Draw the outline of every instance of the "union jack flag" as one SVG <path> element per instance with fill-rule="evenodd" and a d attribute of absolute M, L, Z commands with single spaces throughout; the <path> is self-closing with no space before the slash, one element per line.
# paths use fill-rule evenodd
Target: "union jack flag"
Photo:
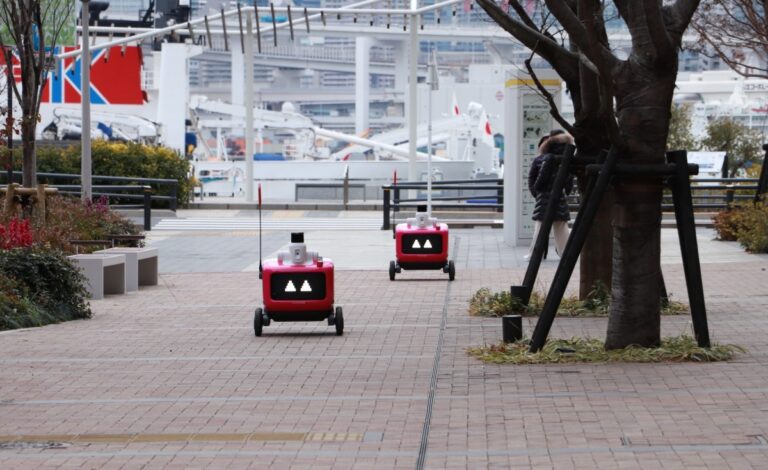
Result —
<path fill-rule="evenodd" d="M 138 46 L 132 46 L 122 51 L 120 47 L 113 47 L 109 52 L 105 49 L 95 51 L 91 61 L 91 103 L 95 105 L 142 105 L 145 100 L 145 94 L 141 87 L 142 52 Z M 60 103 L 75 104 L 80 103 L 82 86 L 81 82 L 82 60 L 78 57 L 57 61 L 47 76 L 42 95 L 42 103 L 56 104 Z M 21 83 L 21 71 L 18 56 L 14 52 L 11 63 L 15 83 Z M 57 47 L 53 49 L 56 55 L 77 49 L 75 47 Z M 0 67 L 5 68 L 5 57 L 0 53 Z"/>

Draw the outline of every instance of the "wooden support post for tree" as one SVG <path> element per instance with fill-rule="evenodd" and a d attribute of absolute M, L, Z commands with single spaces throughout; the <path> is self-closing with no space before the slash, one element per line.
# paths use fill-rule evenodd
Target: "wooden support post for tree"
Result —
<path fill-rule="evenodd" d="M 7 187 L 2 189 L 6 190 L 5 191 L 4 216 L 6 219 L 13 218 L 16 212 L 15 191 L 19 185 L 14 183 L 9 183 Z"/>
<path fill-rule="evenodd" d="M 536 352 L 542 349 L 546 341 L 554 319 L 579 256 L 580 252 L 601 202 L 603 194 L 608 187 L 615 170 L 618 158 L 618 151 L 616 147 L 612 147 L 589 195 L 587 200 L 582 204 L 582 208 L 571 232 L 567 243 L 548 293 L 542 310 L 533 333 L 529 350 L 531 352 Z"/>
<path fill-rule="evenodd" d="M 689 175 L 687 161 L 687 151 L 667 152 L 667 162 L 675 164 L 675 175 L 670 179 L 677 227 L 692 318 L 694 330 L 698 345 L 707 348 L 711 347 L 707 323 L 706 311 L 697 242 Z"/>
<path fill-rule="evenodd" d="M 44 226 L 46 221 L 46 184 L 38 184 L 36 189 L 36 193 L 33 208 L 33 217 L 36 222 L 39 226 Z"/>
<path fill-rule="evenodd" d="M 558 206 L 561 194 L 565 186 L 570 173 L 570 162 L 575 150 L 574 146 L 568 144 L 563 154 L 551 190 L 549 199 L 531 255 L 523 282 L 522 286 L 516 286 L 512 286 L 511 291 L 512 295 L 518 298 L 526 306 L 530 299 L 540 266 L 549 242 L 549 237 Z M 524 289 L 514 289 L 517 287 L 521 287 Z M 522 293 L 523 297 L 519 297 Z"/>
<path fill-rule="evenodd" d="M 32 216 L 36 223 L 43 225 L 45 224 L 46 210 L 47 205 L 45 200 L 47 196 L 58 192 L 58 188 L 49 188 L 44 184 L 39 184 L 34 188 L 25 188 L 15 183 L 3 188 L 0 188 L 0 192 L 5 192 L 4 216 L 7 218 L 14 218 L 18 213 L 21 202 L 20 198 L 24 197 L 28 198 L 31 205 Z"/>

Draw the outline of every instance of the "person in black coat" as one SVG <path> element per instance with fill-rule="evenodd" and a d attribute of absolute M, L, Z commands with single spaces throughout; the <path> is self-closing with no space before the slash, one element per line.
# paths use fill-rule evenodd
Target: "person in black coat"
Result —
<path fill-rule="evenodd" d="M 529 190 L 536 200 L 532 217 L 535 222 L 535 226 L 532 245 L 526 258 L 530 256 L 548 205 L 554 181 L 557 171 L 558 163 L 555 159 L 555 155 L 561 155 L 568 144 L 573 145 L 573 137 L 559 129 L 554 131 L 540 141 L 539 154 L 533 161 L 528 177 Z M 559 196 L 558 203 L 552 227 L 555 237 L 556 252 L 559 256 L 563 251 L 569 235 L 568 223 L 570 216 L 566 198 L 566 194 L 571 192 L 573 185 L 573 179 L 569 177 L 565 189 Z"/>

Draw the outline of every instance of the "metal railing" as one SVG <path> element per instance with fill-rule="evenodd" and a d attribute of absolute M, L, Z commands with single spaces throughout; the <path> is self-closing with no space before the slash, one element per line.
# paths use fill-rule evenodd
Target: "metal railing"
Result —
<path fill-rule="evenodd" d="M 130 209 L 143 209 L 143 230 L 151 231 L 151 211 L 153 201 L 167 202 L 170 209 L 175 212 L 177 208 L 178 200 L 177 195 L 178 182 L 172 179 L 121 177 L 97 175 L 92 175 L 93 180 L 98 181 L 131 183 L 135 184 L 109 184 L 92 186 L 92 196 L 96 198 L 104 197 L 117 202 L 108 204 L 111 208 Z M 80 196 L 83 187 L 79 184 L 57 184 L 53 181 L 79 181 L 81 175 L 37 172 L 39 183 L 48 183 L 58 188 L 60 193 Z M 164 186 L 170 186 L 170 195 L 163 195 L 155 194 L 156 190 L 149 184 L 153 184 L 157 187 Z M 20 180 L 21 172 L 14 171 L 13 174 L 14 180 Z M 134 201 L 141 201 L 136 204 L 126 204 L 121 201 Z"/>
<path fill-rule="evenodd" d="M 502 212 L 504 207 L 503 194 L 503 179 L 473 179 L 469 180 L 458 180 L 436 181 L 432 183 L 432 191 L 440 194 L 432 197 L 433 209 L 454 209 L 489 210 L 496 212 Z M 405 182 L 396 184 L 382 186 L 383 192 L 383 221 L 382 230 L 388 230 L 391 226 L 392 214 L 398 212 L 404 207 L 413 207 L 425 204 L 427 200 L 426 195 L 413 198 L 403 198 L 401 191 L 427 191 L 427 182 Z M 456 194 L 448 195 L 443 195 L 444 192 L 451 192 Z"/>
<path fill-rule="evenodd" d="M 735 204 L 758 200 L 760 189 L 757 178 L 704 178 L 691 180 L 691 188 L 694 211 L 711 210 L 727 210 Z M 671 213 L 674 209 L 672 203 L 672 194 L 665 190 L 662 201 L 662 211 Z M 568 196 L 568 203 L 569 209 L 574 211 L 578 209 L 580 202 L 580 196 L 577 192 Z"/>
<path fill-rule="evenodd" d="M 691 190 L 694 210 L 698 211 L 709 210 L 728 210 L 736 204 L 757 201 L 761 192 L 765 193 L 765 188 L 761 188 L 757 178 L 706 178 L 692 180 Z M 503 212 L 503 179 L 486 179 L 484 180 L 462 180 L 433 182 L 433 191 L 453 190 L 458 191 L 458 195 L 433 197 L 432 200 L 438 202 L 432 206 L 438 209 L 451 209 L 455 208 L 485 210 L 492 209 L 498 212 Z M 404 207 L 413 207 L 426 202 L 426 196 L 410 199 L 401 197 L 401 191 L 415 190 L 426 191 L 426 182 L 408 182 L 383 186 L 383 222 L 382 229 L 387 230 L 391 228 L 392 212 L 398 212 Z M 569 209 L 575 211 L 579 209 L 580 198 L 578 193 L 568 196 Z M 671 203 L 671 195 L 665 192 L 662 202 L 662 211 L 671 212 L 675 209 Z M 461 191 L 495 190 L 495 195 L 462 195 Z M 444 203 L 448 201 L 455 201 L 455 203 Z"/>

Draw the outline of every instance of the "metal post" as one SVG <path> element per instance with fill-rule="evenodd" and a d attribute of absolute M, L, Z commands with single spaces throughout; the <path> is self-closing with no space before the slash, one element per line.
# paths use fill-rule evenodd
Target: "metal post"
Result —
<path fill-rule="evenodd" d="M 176 182 L 174 182 L 171 186 L 171 194 L 170 194 L 172 198 L 170 202 L 170 209 L 174 212 L 176 212 L 177 208 L 178 191 Z"/>
<path fill-rule="evenodd" d="M 672 185 L 672 193 L 678 233 L 690 307 L 695 335 L 699 346 L 709 348 L 710 342 L 707 323 L 706 312 L 696 234 L 695 222 L 694 218 L 686 151 L 667 152 L 667 162 L 675 164 L 675 176 L 671 179 Z"/>
<path fill-rule="evenodd" d="M 502 213 L 503 213 L 504 201 L 504 188 L 503 179 L 499 179 L 497 183 L 499 187 L 497 191 L 497 212 Z"/>
<path fill-rule="evenodd" d="M 504 315 L 502 318 L 502 325 L 503 341 L 506 343 L 518 342 L 522 337 L 522 315 Z"/>
<path fill-rule="evenodd" d="M 348 210 L 349 196 L 349 168 L 347 164 L 344 171 L 343 188 L 343 200 L 344 208 Z"/>
<path fill-rule="evenodd" d="M 764 193 L 768 192 L 768 144 L 764 144 L 762 148 L 765 152 L 763 160 L 757 188 L 754 199 L 754 203 L 758 203 Z"/>
<path fill-rule="evenodd" d="M 734 186 L 729 184 L 730 185 L 726 185 L 726 195 L 725 199 L 726 207 L 726 211 L 730 211 L 733 207 L 734 198 L 735 194 Z"/>
<path fill-rule="evenodd" d="M 11 63 L 11 53 L 9 47 L 7 55 L 4 51 L 6 61 L 7 83 L 7 104 L 8 108 L 7 115 L 7 125 L 6 129 L 7 135 L 8 165 L 7 170 L 8 182 L 8 188 L 13 182 L 13 86 L 13 76 Z"/>
<path fill-rule="evenodd" d="M 253 67 L 254 63 L 253 44 L 253 20 L 250 11 L 246 15 L 246 24 L 245 55 L 244 60 L 245 80 L 244 84 L 245 94 L 244 107 L 245 105 L 245 140 L 246 184 L 246 198 L 247 202 L 253 202 L 254 198 L 254 110 Z"/>
<path fill-rule="evenodd" d="M 390 188 L 383 188 L 383 221 L 382 230 L 389 230 L 391 225 L 390 218 L 390 198 L 391 192 Z"/>
<path fill-rule="evenodd" d="M 544 346 L 567 285 L 600 204 L 604 193 L 610 182 L 618 160 L 618 150 L 612 146 L 588 199 L 584 203 L 570 235 L 553 280 L 540 316 L 533 333 L 529 352 L 537 352 Z"/>
<path fill-rule="evenodd" d="M 511 296 L 517 298 L 522 304 L 527 306 L 529 304 L 530 298 L 532 291 L 529 287 L 523 286 L 510 286 L 510 292 Z"/>
<path fill-rule="evenodd" d="M 409 82 L 408 105 L 409 147 L 408 181 L 417 181 L 416 158 L 417 160 L 418 118 L 418 98 L 417 93 L 418 71 L 419 39 L 418 41 L 418 15 L 411 13 L 410 20 L 409 49 Z M 411 10 L 418 9 L 418 0 L 411 0 Z"/>
<path fill-rule="evenodd" d="M 144 231 L 151 231 L 151 196 L 152 192 L 151 187 L 145 186 L 143 189 L 143 196 L 144 224 Z"/>
<path fill-rule="evenodd" d="M 90 66 L 91 62 L 89 32 L 89 0 L 82 0 L 81 20 L 82 26 L 81 45 L 82 49 L 81 62 L 81 161 L 81 199 L 88 202 L 92 197 L 92 173 L 91 150 L 90 79 Z"/>

